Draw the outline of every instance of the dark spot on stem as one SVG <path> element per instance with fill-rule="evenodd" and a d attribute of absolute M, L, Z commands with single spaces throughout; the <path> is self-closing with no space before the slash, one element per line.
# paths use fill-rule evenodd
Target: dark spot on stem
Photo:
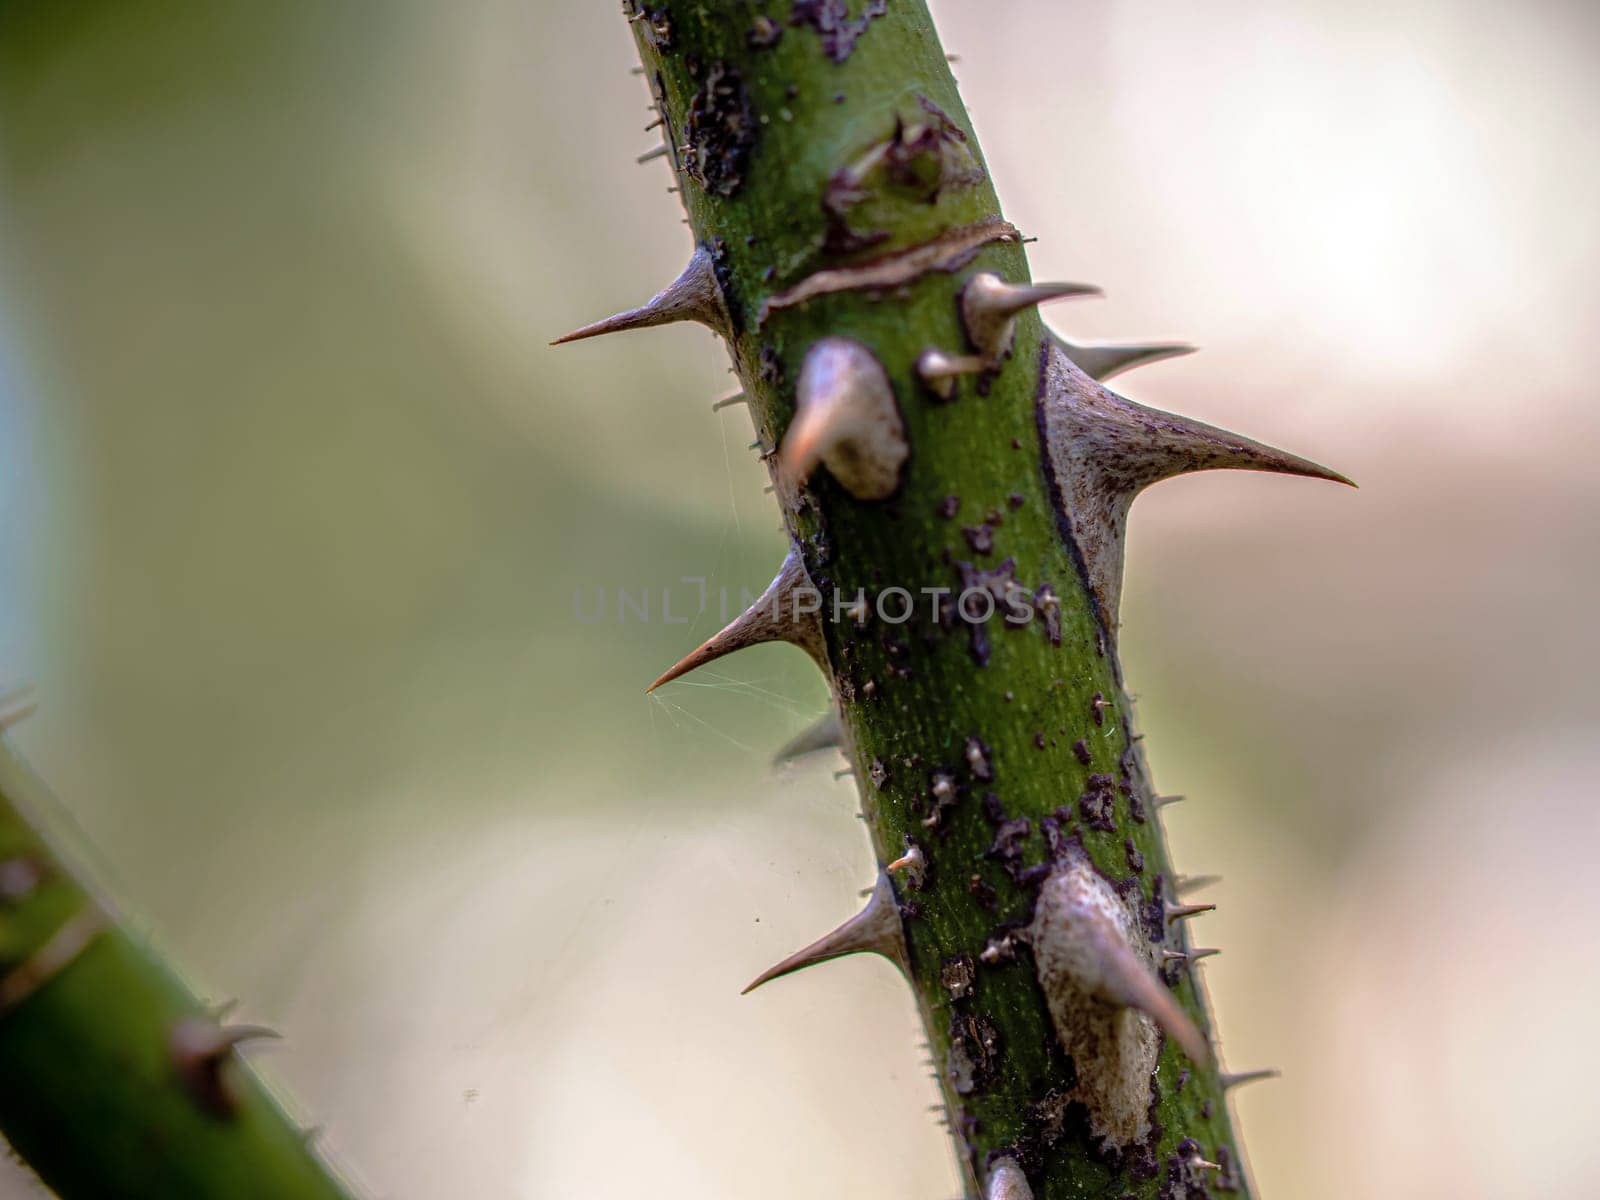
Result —
<path fill-rule="evenodd" d="M 725 197 L 733 196 L 742 185 L 756 137 L 758 126 L 750 100 L 737 69 L 728 63 L 714 62 L 704 71 L 704 79 L 690 102 L 685 130 L 686 145 L 681 162 L 683 170 L 709 193 Z"/>
<path fill-rule="evenodd" d="M 857 41 L 866 31 L 871 21 L 887 13 L 887 0 L 865 0 L 860 17 L 851 19 L 847 0 L 794 0 L 789 24 L 793 26 L 811 25 L 819 37 L 824 53 L 836 63 L 844 63 L 853 51 Z"/>

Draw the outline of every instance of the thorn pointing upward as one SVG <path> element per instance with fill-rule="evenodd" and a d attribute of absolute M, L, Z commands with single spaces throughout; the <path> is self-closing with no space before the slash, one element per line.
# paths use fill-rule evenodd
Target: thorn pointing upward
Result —
<path fill-rule="evenodd" d="M 1213 911 L 1218 907 L 1214 904 L 1201 904 L 1175 905 L 1168 903 L 1163 903 L 1164 918 L 1169 925 L 1172 921 L 1188 919 L 1201 914 Z"/>
<path fill-rule="evenodd" d="M 761 595 L 746 611 L 656 679 L 646 690 L 651 692 L 691 671 L 737 650 L 766 642 L 785 641 L 805 649 L 819 665 L 826 669 L 827 661 L 820 615 L 821 597 L 807 575 L 798 550 L 792 547 L 777 576 Z"/>
<path fill-rule="evenodd" d="M 863 911 L 817 941 L 781 961 L 757 977 L 740 994 L 746 994 L 772 980 L 795 971 L 849 954 L 867 952 L 880 954 L 905 971 L 909 970 L 902 920 L 889 876 L 882 871 Z"/>
<path fill-rule="evenodd" d="M 582 327 L 551 342 L 557 345 L 606 334 L 684 321 L 698 322 L 727 338 L 731 333 L 731 325 L 710 252 L 698 246 L 684 271 L 675 281 L 645 304 Z"/>

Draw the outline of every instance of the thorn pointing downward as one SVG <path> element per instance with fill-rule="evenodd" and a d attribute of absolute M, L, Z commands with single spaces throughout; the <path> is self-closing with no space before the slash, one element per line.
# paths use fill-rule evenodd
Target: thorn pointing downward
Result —
<path fill-rule="evenodd" d="M 792 486 L 799 486 L 821 462 L 845 490 L 860 500 L 883 500 L 898 490 L 901 471 L 910 453 L 904 424 L 889 378 L 868 347 L 850 339 L 827 336 L 807 350 L 798 380 L 796 412 L 779 449 L 779 474 Z"/>
<path fill-rule="evenodd" d="M 1041 886 L 1029 935 L 1040 980 L 1060 1032 L 1063 1018 L 1058 1008 L 1076 1003 L 1084 995 L 1115 1006 L 1140 1010 L 1177 1041 L 1198 1065 L 1210 1059 L 1206 1042 L 1185 1011 L 1159 979 L 1152 965 L 1136 948 L 1132 919 L 1121 899 L 1080 850 L 1071 855 Z M 1071 1020 L 1082 1021 L 1081 1012 Z"/>
<path fill-rule="evenodd" d="M 795 971 L 849 954 L 867 952 L 880 954 L 901 968 L 902 972 L 910 972 L 901 916 L 888 873 L 880 872 L 877 883 L 862 911 L 817 941 L 783 960 L 758 976 L 740 994 L 746 994 L 772 980 Z"/>
<path fill-rule="evenodd" d="M 801 647 L 826 671 L 827 659 L 820 615 L 821 595 L 808 578 L 797 548 L 791 548 L 778 575 L 750 608 L 656 679 L 646 690 L 651 692 L 691 671 L 737 650 L 765 642 L 784 641 Z"/>
<path fill-rule="evenodd" d="M 1015 284 L 1007 282 L 992 272 L 980 272 L 969 279 L 961 290 L 959 300 L 961 320 L 970 343 L 989 367 L 997 366 L 1010 352 L 1015 336 L 1015 316 L 1026 309 L 1051 300 L 1068 297 L 1102 294 L 1098 287 L 1081 283 Z"/>
<path fill-rule="evenodd" d="M 684 271 L 675 281 L 645 304 L 582 327 L 551 342 L 557 345 L 605 334 L 684 321 L 698 322 L 725 337 L 731 336 L 731 324 L 710 251 L 698 246 Z"/>
<path fill-rule="evenodd" d="M 168 1053 L 178 1076 L 195 1100 L 214 1115 L 225 1117 L 235 1112 L 237 1101 L 222 1079 L 222 1068 L 235 1047 L 249 1040 L 280 1038 L 276 1031 L 261 1026 L 245 1025 L 224 1027 L 205 1019 L 189 1019 L 176 1024 L 168 1038 Z"/>
<path fill-rule="evenodd" d="M 1056 335 L 1055 340 L 1069 359 L 1092 379 L 1103 382 L 1131 369 L 1167 359 L 1195 353 L 1197 346 L 1181 343 L 1076 344 Z"/>

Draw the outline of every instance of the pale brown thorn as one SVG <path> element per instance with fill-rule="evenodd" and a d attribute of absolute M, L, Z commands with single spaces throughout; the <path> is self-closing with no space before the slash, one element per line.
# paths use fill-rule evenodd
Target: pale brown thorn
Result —
<path fill-rule="evenodd" d="M 750 608 L 656 679 L 645 691 L 651 692 L 699 667 L 745 647 L 775 641 L 787 642 L 803 649 L 821 666 L 826 667 L 826 652 L 820 616 L 820 595 L 809 580 L 797 549 L 791 548 L 778 575 Z"/>
<path fill-rule="evenodd" d="M 731 328 L 710 252 L 703 247 L 697 247 L 688 265 L 676 280 L 642 306 L 624 311 L 585 326 L 551 341 L 552 346 L 606 334 L 685 321 L 701 323 L 722 336 L 729 336 Z"/>
<path fill-rule="evenodd" d="M 806 967 L 854 953 L 868 952 L 883 955 L 906 972 L 908 962 L 901 916 L 888 873 L 880 872 L 877 884 L 862 911 L 817 941 L 784 959 L 757 977 L 740 994 L 746 994 L 772 980 Z"/>
<path fill-rule="evenodd" d="M 1165 920 L 1169 923 L 1176 920 L 1182 920 L 1216 910 L 1217 904 L 1203 904 L 1181 905 L 1163 904 Z"/>
<path fill-rule="evenodd" d="M 1064 338 L 1056 337 L 1067 357 L 1092 379 L 1103 382 L 1137 367 L 1196 352 L 1197 346 L 1181 343 L 1126 343 L 1076 344 Z"/>

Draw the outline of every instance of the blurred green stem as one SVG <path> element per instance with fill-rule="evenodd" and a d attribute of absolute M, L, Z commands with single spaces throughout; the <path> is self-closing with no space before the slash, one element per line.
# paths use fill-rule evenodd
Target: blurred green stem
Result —
<path fill-rule="evenodd" d="M 240 1059 L 236 1042 L 268 1031 L 222 1027 L 157 954 L 107 913 L 75 871 L 30 824 L 19 804 L 38 814 L 43 791 L 8 748 L 0 745 L 0 1131 L 13 1149 L 62 1200 L 137 1198 L 160 1200 L 347 1200 L 352 1194 L 325 1165 L 256 1075 Z"/>

